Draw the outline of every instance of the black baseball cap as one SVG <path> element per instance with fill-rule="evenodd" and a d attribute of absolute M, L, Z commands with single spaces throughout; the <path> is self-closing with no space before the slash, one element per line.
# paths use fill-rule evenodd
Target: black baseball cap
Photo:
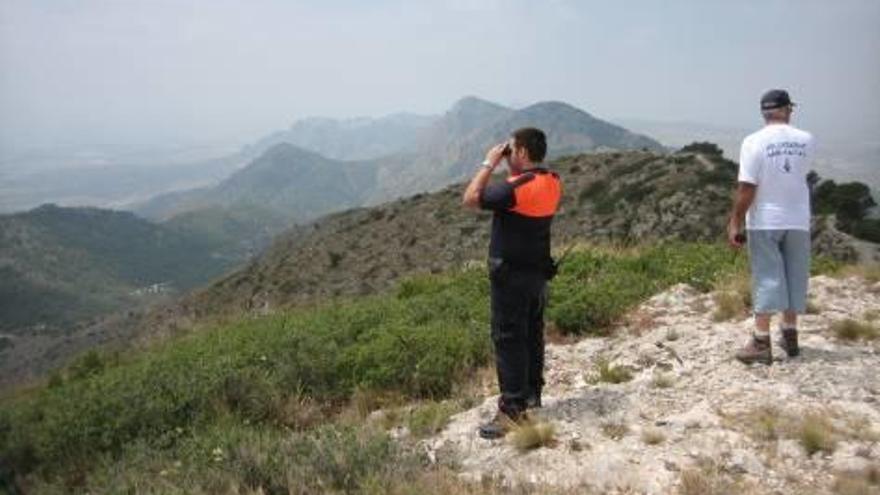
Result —
<path fill-rule="evenodd" d="M 761 99 L 761 110 L 770 110 L 787 106 L 795 106 L 786 90 L 778 89 L 773 89 L 765 92 Z"/>

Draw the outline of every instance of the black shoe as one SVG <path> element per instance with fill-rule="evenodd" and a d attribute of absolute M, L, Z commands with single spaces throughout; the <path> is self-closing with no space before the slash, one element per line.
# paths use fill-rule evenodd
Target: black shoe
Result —
<path fill-rule="evenodd" d="M 795 329 L 782 329 L 782 337 L 777 344 L 784 350 L 789 357 L 797 357 L 800 353 L 798 341 L 798 331 Z"/>
<path fill-rule="evenodd" d="M 528 396 L 526 400 L 526 407 L 529 409 L 541 408 L 542 406 L 541 398 L 540 393 L 535 394 L 533 393 Z"/>
<path fill-rule="evenodd" d="M 515 419 L 501 411 L 498 411 L 492 420 L 479 426 L 479 437 L 486 439 L 497 439 L 505 437 L 507 433 L 515 427 L 518 421 L 520 421 L 524 418 L 524 414 L 519 414 Z"/>

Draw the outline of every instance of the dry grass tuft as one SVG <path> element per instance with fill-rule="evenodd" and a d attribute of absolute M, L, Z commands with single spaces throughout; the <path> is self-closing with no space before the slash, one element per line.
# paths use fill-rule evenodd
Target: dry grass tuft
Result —
<path fill-rule="evenodd" d="M 541 420 L 527 420 L 515 425 L 507 436 L 508 441 L 517 449 L 521 451 L 530 450 L 542 447 L 555 445 L 556 441 L 555 436 L 555 427 L 551 423 Z"/>
<path fill-rule="evenodd" d="M 876 465 L 872 465 L 861 471 L 850 471 L 838 473 L 835 478 L 832 488 L 834 494 L 839 495 L 876 495 L 880 490 L 880 466 Z"/>
<path fill-rule="evenodd" d="M 871 444 L 880 441 L 880 431 L 876 431 L 870 417 L 855 415 L 827 408 L 805 414 L 800 411 L 783 411 L 774 406 L 763 406 L 748 412 L 730 415 L 722 414 L 727 427 L 745 433 L 756 441 L 772 443 L 779 439 L 784 438 L 796 440 L 809 456 L 821 452 L 827 454 L 833 453 L 839 441 L 851 441 L 863 444 Z"/>
<path fill-rule="evenodd" d="M 678 488 L 678 495 L 752 495 L 765 494 L 766 491 L 753 483 L 741 479 L 737 480 L 732 477 L 721 467 L 710 460 L 700 459 L 697 467 L 686 469 L 682 471 Z"/>
<path fill-rule="evenodd" d="M 585 381 L 592 384 L 603 383 L 619 384 L 627 382 L 632 379 L 632 374 L 630 370 L 623 366 L 612 365 L 610 361 L 604 357 L 599 357 L 594 366 L 594 374 L 585 376 Z"/>
<path fill-rule="evenodd" d="M 696 469 L 686 469 L 681 474 L 681 483 L 679 487 L 679 495 L 708 495 L 717 493 L 716 484 L 714 480 L 706 473 L 702 470 Z"/>
<path fill-rule="evenodd" d="M 802 421 L 798 429 L 798 439 L 807 454 L 811 456 L 817 452 L 832 453 L 836 447 L 836 435 L 832 424 L 827 414 L 817 413 L 807 414 Z"/>
<path fill-rule="evenodd" d="M 715 286 L 715 291 L 713 298 L 716 305 L 716 310 L 713 316 L 713 320 L 717 322 L 727 321 L 735 318 L 739 318 L 747 316 L 752 303 L 751 284 L 749 277 L 747 273 L 738 273 L 722 281 Z"/>
<path fill-rule="evenodd" d="M 669 374 L 664 373 L 660 372 L 657 372 L 653 375 L 651 383 L 654 388 L 665 389 L 671 388 L 674 384 L 674 378 Z"/>
<path fill-rule="evenodd" d="M 831 325 L 831 330 L 837 339 L 845 341 L 874 340 L 880 338 L 880 330 L 872 324 L 851 319 L 848 319 L 835 322 Z"/>
<path fill-rule="evenodd" d="M 401 406 L 407 402 L 400 393 L 380 391 L 364 388 L 357 388 L 353 393 L 349 401 L 338 414 L 338 418 L 341 423 L 355 425 L 362 424 L 365 419 L 374 411 L 381 409 L 389 409 Z"/>
<path fill-rule="evenodd" d="M 870 284 L 874 284 L 880 281 L 880 264 L 876 263 L 869 264 L 847 265 L 836 274 L 841 277 L 858 277 L 863 279 Z"/>
<path fill-rule="evenodd" d="M 736 486 L 727 480 L 718 472 L 717 468 L 709 467 L 704 467 L 699 469 L 693 468 L 682 471 L 680 480 L 679 491 L 679 495 L 727 495 L 735 493 L 742 494 L 741 487 Z"/>
<path fill-rule="evenodd" d="M 613 440 L 620 440 L 628 434 L 630 430 L 627 424 L 621 420 L 619 421 L 609 421 L 601 424 L 601 430 L 605 436 Z"/>
<path fill-rule="evenodd" d="M 780 411 L 776 408 L 772 406 L 766 406 L 758 409 L 750 414 L 748 421 L 751 427 L 750 435 L 758 440 L 771 441 L 778 439 L 780 435 L 780 431 L 783 426 L 784 418 L 780 415 Z"/>
<path fill-rule="evenodd" d="M 663 443 L 666 439 L 665 434 L 661 431 L 657 429 L 653 428 L 650 428 L 643 430 L 641 438 L 644 443 L 648 445 L 657 445 Z"/>

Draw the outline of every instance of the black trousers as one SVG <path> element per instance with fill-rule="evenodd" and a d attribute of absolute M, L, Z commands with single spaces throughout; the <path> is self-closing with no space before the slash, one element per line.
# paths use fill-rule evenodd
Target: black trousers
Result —
<path fill-rule="evenodd" d="M 539 397 L 543 386 L 544 348 L 544 328 L 543 315 L 546 304 L 546 273 L 534 270 L 521 270 L 504 265 L 490 269 L 491 289 L 491 323 L 496 362 L 496 367 L 501 394 L 499 401 L 499 409 L 508 414 L 515 415 L 526 409 L 526 401 L 530 396 Z"/>

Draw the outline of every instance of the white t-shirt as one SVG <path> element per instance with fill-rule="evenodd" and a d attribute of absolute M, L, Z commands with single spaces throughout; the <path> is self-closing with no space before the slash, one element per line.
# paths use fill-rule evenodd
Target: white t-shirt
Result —
<path fill-rule="evenodd" d="M 744 139 L 741 148 L 738 181 L 757 185 L 755 199 L 746 216 L 746 228 L 752 230 L 810 230 L 810 197 L 806 177 L 811 167 L 814 148 L 812 134 L 785 124 L 770 124 Z"/>

